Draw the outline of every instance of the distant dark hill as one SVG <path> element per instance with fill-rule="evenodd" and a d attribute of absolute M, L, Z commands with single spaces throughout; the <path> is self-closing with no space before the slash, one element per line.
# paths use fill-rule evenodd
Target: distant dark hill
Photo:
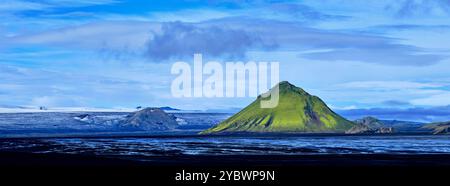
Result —
<path fill-rule="evenodd" d="M 160 107 L 161 110 L 168 111 L 179 111 L 180 109 L 170 107 L 166 106 L 164 107 Z"/>
<path fill-rule="evenodd" d="M 279 102 L 277 107 L 273 108 L 260 108 L 260 102 L 264 99 L 260 96 L 252 103 L 239 112 L 228 119 L 209 129 L 202 132 L 201 134 L 239 132 L 290 132 L 339 133 L 343 133 L 355 125 L 353 122 L 349 121 L 332 111 L 319 97 L 311 95 L 302 89 L 293 85 L 286 81 L 283 81 L 276 85 L 279 89 Z M 275 91 L 273 87 L 270 91 Z"/>
<path fill-rule="evenodd" d="M 396 134 L 397 133 L 429 133 L 430 131 L 429 129 L 425 129 L 422 127 L 426 124 L 424 123 L 411 121 L 393 120 L 380 120 L 384 125 L 386 127 L 390 127 L 394 128 Z"/>
<path fill-rule="evenodd" d="M 450 121 L 446 121 L 448 122 L 441 122 L 428 124 L 423 127 L 423 128 L 432 130 L 432 133 L 435 134 L 450 134 Z"/>
<path fill-rule="evenodd" d="M 177 121 L 176 123 L 176 118 L 170 115 L 169 115 L 159 108 L 146 108 L 139 111 L 129 114 L 125 119 L 120 125 L 121 127 L 136 128 L 146 130 L 167 130 L 174 129 L 179 126 L 178 125 Z"/>
<path fill-rule="evenodd" d="M 392 127 L 388 127 L 380 120 L 376 118 L 372 117 L 367 117 L 353 121 L 357 124 L 351 128 L 345 132 L 348 134 L 377 134 L 394 133 L 394 128 Z"/>

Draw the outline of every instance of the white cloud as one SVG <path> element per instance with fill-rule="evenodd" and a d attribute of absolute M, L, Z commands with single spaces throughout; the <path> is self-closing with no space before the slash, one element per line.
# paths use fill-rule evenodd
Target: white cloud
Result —
<path fill-rule="evenodd" d="M 445 106 L 450 105 L 450 92 L 446 92 L 438 94 L 437 94 L 426 97 L 425 98 L 415 99 L 411 101 L 410 102 L 415 105 L 426 106 Z"/>
<path fill-rule="evenodd" d="M 358 107 L 354 105 L 346 106 L 341 107 L 335 106 L 328 104 L 329 107 L 333 110 L 347 110 L 358 109 Z"/>
<path fill-rule="evenodd" d="M 10 45 L 26 45 L 49 46 L 62 46 L 62 47 L 87 49 L 97 51 L 110 51 L 133 52 L 139 50 L 143 50 L 147 41 L 150 37 L 150 30 L 156 30 L 159 28 L 159 24 L 155 24 L 150 22 L 137 22 L 131 21 L 129 22 L 121 21 L 115 22 L 100 22 L 69 27 L 61 29 L 50 30 L 34 34 L 20 35 L 8 39 Z"/>
<path fill-rule="evenodd" d="M 116 3 L 119 1 L 113 0 L 47 0 L 37 1 L 17 0 L 3 0 L 0 4 L 0 11 L 7 12 L 25 11 L 36 10 L 42 10 L 58 8 L 65 7 L 79 7 L 95 5 Z"/>
<path fill-rule="evenodd" d="M 7 12 L 21 11 L 28 10 L 41 10 L 49 7 L 46 5 L 41 3 L 24 1 L 14 0 L 5 0 L 0 3 L 0 11 Z"/>
<path fill-rule="evenodd" d="M 353 81 L 355 82 L 350 82 L 337 85 L 336 86 L 340 88 L 352 88 L 357 89 L 378 90 L 393 90 L 412 89 L 433 88 L 437 88 L 445 86 L 446 85 L 435 83 L 424 83 L 405 81 Z"/>

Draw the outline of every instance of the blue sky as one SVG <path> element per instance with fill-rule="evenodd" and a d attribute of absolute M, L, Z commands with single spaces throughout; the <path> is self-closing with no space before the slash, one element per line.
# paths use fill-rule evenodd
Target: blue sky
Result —
<path fill-rule="evenodd" d="M 279 61 L 281 79 L 289 81 L 320 97 L 333 108 L 339 110 L 385 108 L 393 109 L 442 108 L 450 105 L 450 21 L 450 2 L 443 0 L 377 0 L 359 1 L 355 0 L 253 1 L 204 1 L 190 0 L 186 1 L 64 0 L 43 0 L 39 1 L 5 0 L 0 5 L 0 80 L 0 106 L 97 107 L 111 108 L 143 106 L 170 106 L 188 109 L 216 109 L 242 107 L 251 102 L 254 98 L 205 98 L 175 99 L 170 96 L 170 85 L 175 76 L 170 74 L 171 64 L 178 60 L 192 61 L 192 52 L 199 51 L 204 54 L 204 60 L 230 61 Z"/>

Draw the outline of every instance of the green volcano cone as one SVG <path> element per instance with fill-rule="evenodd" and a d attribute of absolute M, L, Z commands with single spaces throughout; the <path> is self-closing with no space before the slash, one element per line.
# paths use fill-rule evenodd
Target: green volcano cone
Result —
<path fill-rule="evenodd" d="M 277 107 L 273 108 L 260 108 L 260 100 L 267 99 L 260 96 L 252 103 L 236 114 L 215 126 L 200 133 L 202 134 L 222 133 L 243 132 L 301 132 L 324 133 L 343 133 L 355 124 L 338 115 L 329 108 L 321 99 L 306 92 L 302 89 L 295 86 L 284 80 L 275 86 L 279 86 L 279 102 Z M 270 91 L 275 91 L 273 87 Z"/>

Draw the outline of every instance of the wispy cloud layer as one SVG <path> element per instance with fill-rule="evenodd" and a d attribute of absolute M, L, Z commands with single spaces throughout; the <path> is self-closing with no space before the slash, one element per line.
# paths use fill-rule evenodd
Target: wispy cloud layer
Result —
<path fill-rule="evenodd" d="M 450 24 L 450 2 L 443 0 L 426 0 L 404 1 L 378 0 L 359 1 L 355 0 L 253 1 L 179 1 L 175 0 L 159 1 L 97 0 L 45 0 L 41 1 L 15 0 L 5 0 L 0 5 L 0 16 L 4 18 L 0 24 L 0 104 L 7 101 L 9 105 L 35 104 L 101 106 L 126 104 L 125 98 L 131 99 L 130 104 L 144 102 L 156 104 L 169 94 L 170 74 L 168 65 L 178 59 L 192 58 L 193 53 L 203 53 L 205 57 L 223 60 L 272 60 L 281 62 L 281 76 L 287 80 L 297 82 L 299 86 L 310 86 L 337 108 L 396 107 L 400 108 L 442 106 L 450 103 L 448 99 L 450 87 L 442 79 L 448 78 L 450 45 L 448 41 Z M 231 101 L 213 100 L 208 105 L 228 105 Z M 197 106 L 192 99 L 174 102 Z M 146 74 L 141 69 L 150 70 Z"/>
<path fill-rule="evenodd" d="M 39 1 L 27 0 L 3 0 L 0 6 L 0 12 L 14 12 L 12 13 L 27 11 L 49 10 L 56 9 L 64 7 L 80 7 L 96 5 L 109 4 L 116 3 L 119 1 L 113 0 L 43 0 Z"/>
<path fill-rule="evenodd" d="M 395 15 L 399 17 L 404 18 L 415 16 L 427 16 L 436 15 L 441 16 L 450 15 L 450 2 L 447 0 L 401 0 L 390 4 L 386 6 L 386 9 L 390 10 L 394 10 L 396 14 Z"/>
<path fill-rule="evenodd" d="M 265 48 L 271 48 L 275 47 L 264 43 L 260 35 L 242 30 L 226 28 L 215 26 L 204 26 L 179 22 L 174 22 L 172 23 L 163 23 L 161 31 L 159 33 L 155 33 L 148 42 L 146 54 L 152 59 L 161 60 L 169 59 L 172 57 L 176 57 L 180 58 L 190 56 L 195 53 L 199 53 L 216 57 L 240 58 L 244 57 L 247 50 L 254 48 L 264 49 Z"/>
<path fill-rule="evenodd" d="M 403 44 L 395 44 L 398 39 L 357 33 L 347 33 L 309 28 L 299 23 L 289 21 L 285 22 L 266 19 L 259 19 L 244 17 L 232 17 L 230 18 L 218 19 L 197 23 L 175 22 L 140 22 L 134 21 L 130 22 L 118 21 L 100 22 L 30 34 L 8 38 L 12 47 L 19 44 L 71 47 L 101 51 L 113 51 L 117 53 L 132 53 L 149 57 L 154 61 L 188 57 L 195 53 L 201 53 L 216 57 L 244 57 L 248 50 L 295 50 L 299 52 L 299 57 L 316 60 L 335 61 L 354 61 L 392 65 L 421 66 L 434 64 L 446 58 L 447 56 L 417 47 Z M 316 52 L 304 52 L 312 50 Z"/>

